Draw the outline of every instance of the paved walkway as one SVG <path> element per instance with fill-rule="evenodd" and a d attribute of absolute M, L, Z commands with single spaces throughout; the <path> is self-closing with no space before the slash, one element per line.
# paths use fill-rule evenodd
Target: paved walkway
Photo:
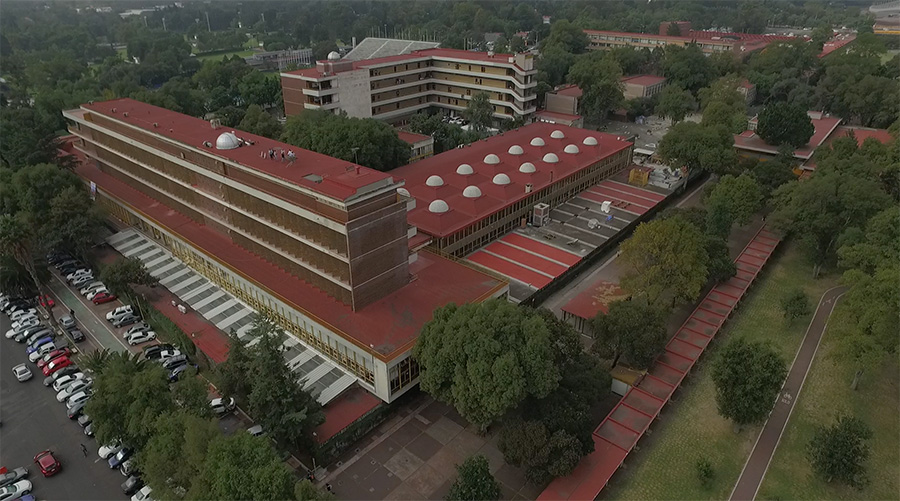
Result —
<path fill-rule="evenodd" d="M 775 451 L 779 443 L 817 351 L 831 314 L 837 302 L 846 291 L 846 287 L 836 287 L 824 292 L 812 319 L 783 386 L 778 400 L 758 438 L 729 499 L 735 501 L 752 501 L 758 492 Z"/>
<path fill-rule="evenodd" d="M 53 312 L 56 319 L 68 314 L 70 309 L 75 312 L 75 319 L 82 331 L 86 336 L 86 340 L 94 349 L 106 348 L 119 352 L 131 351 L 127 345 L 113 330 L 112 326 L 100 316 L 122 304 L 118 300 L 104 305 L 94 305 L 89 301 L 71 288 L 53 271 L 48 285 L 56 301 Z M 83 347 L 79 346 L 82 351 L 87 351 Z"/>

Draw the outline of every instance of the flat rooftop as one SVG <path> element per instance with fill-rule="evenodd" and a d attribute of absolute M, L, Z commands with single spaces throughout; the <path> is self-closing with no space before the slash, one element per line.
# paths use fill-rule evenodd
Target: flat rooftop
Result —
<path fill-rule="evenodd" d="M 598 279 L 589 287 L 583 290 L 566 304 L 561 307 L 562 311 L 580 318 L 591 320 L 600 312 L 608 315 L 609 309 L 609 304 L 615 301 L 623 300 L 627 299 L 628 295 L 617 283 L 610 282 L 602 279 Z"/>
<path fill-rule="evenodd" d="M 75 171 L 82 178 L 96 183 L 100 192 L 126 203 L 173 233 L 180 236 L 229 269 L 254 281 L 278 298 L 338 333 L 343 333 L 347 339 L 385 360 L 389 360 L 411 348 L 422 326 L 431 319 L 434 309 L 449 303 L 459 304 L 482 301 L 500 293 L 508 287 L 507 283 L 469 267 L 425 251 L 419 251 L 417 261 L 409 266 L 413 280 L 406 286 L 357 312 L 318 289 L 232 242 L 228 236 L 204 225 L 199 224 L 175 210 L 149 197 L 91 165 L 81 164 Z"/>
<path fill-rule="evenodd" d="M 398 135 L 401 140 L 411 145 L 421 142 L 426 141 L 433 139 L 431 136 L 406 131 L 397 129 L 399 130 L 396 130 Z"/>
<path fill-rule="evenodd" d="M 841 122 L 840 118 L 829 116 L 819 112 L 809 111 L 809 115 L 814 128 L 814 132 L 809 142 L 804 146 L 794 151 L 794 157 L 799 159 L 808 160 L 814 152 L 835 130 Z M 770 154 L 774 155 L 778 153 L 778 148 L 767 143 L 753 131 L 749 130 L 734 135 L 734 147 L 738 149 Z M 752 124 L 757 121 L 757 116 L 750 120 Z"/>
<path fill-rule="evenodd" d="M 393 182 L 390 175 L 366 167 L 260 136 L 222 126 L 215 130 L 208 121 L 127 98 L 113 100 L 81 105 L 81 109 L 142 129 L 147 132 L 261 172 L 265 174 L 335 199 L 345 201 L 364 191 L 363 188 L 376 183 Z M 222 133 L 231 132 L 244 141 L 239 148 L 221 150 L 216 148 L 216 141 Z M 296 160 L 292 162 L 281 161 L 280 152 L 289 150 L 295 152 Z M 271 148 L 277 152 L 275 160 L 270 159 L 267 154 Z M 312 175 L 322 177 L 321 182 L 316 182 L 305 177 Z"/>
<path fill-rule="evenodd" d="M 558 182 L 606 158 L 631 147 L 631 143 L 609 134 L 557 124 L 537 122 L 390 171 L 397 179 L 406 181 L 406 189 L 416 200 L 416 208 L 409 212 L 408 221 L 421 231 L 437 237 L 443 237 L 454 233 L 530 196 L 525 187 L 530 184 L 533 191 L 538 191 Z M 447 209 L 441 212 L 445 203 Z"/>
<path fill-rule="evenodd" d="M 666 81 L 665 77 L 656 76 L 654 75 L 644 74 L 642 75 L 635 75 L 622 77 L 620 80 L 622 83 L 626 83 L 644 86 L 650 86 L 661 83 Z"/>

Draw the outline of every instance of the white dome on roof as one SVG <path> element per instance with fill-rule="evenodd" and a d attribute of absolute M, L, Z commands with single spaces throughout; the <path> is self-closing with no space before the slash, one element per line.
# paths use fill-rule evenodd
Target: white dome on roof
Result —
<path fill-rule="evenodd" d="M 519 172 L 524 173 L 532 173 L 536 172 L 536 167 L 530 162 L 526 162 L 521 164 L 519 168 Z"/>
<path fill-rule="evenodd" d="M 565 138 L 565 137 L 564 133 L 560 130 L 554 130 L 550 135 L 550 137 L 556 139 L 560 139 Z"/>
<path fill-rule="evenodd" d="M 463 196 L 467 198 L 477 198 L 483 195 L 481 191 L 477 186 L 467 186 L 463 192 Z"/>
<path fill-rule="evenodd" d="M 539 137 L 536 137 L 531 140 L 530 145 L 540 147 L 545 145 L 545 143 L 543 139 Z"/>
<path fill-rule="evenodd" d="M 433 176 L 428 177 L 426 181 L 426 185 L 428 186 L 435 187 L 443 186 L 444 182 L 442 178 L 440 176 L 436 175 L 431 175 Z"/>
<path fill-rule="evenodd" d="M 496 175 L 495 175 L 492 181 L 495 185 L 507 185 L 511 183 L 511 181 L 507 174 L 501 173 Z"/>
<path fill-rule="evenodd" d="M 428 209 L 431 213 L 445 213 L 449 211 L 449 207 L 447 203 L 442 200 L 438 199 L 431 202 Z"/>
<path fill-rule="evenodd" d="M 520 155 L 524 154 L 524 151 L 521 146 L 517 145 L 513 145 L 509 148 L 508 153 L 512 155 Z"/>
<path fill-rule="evenodd" d="M 559 159 L 557 155 L 553 153 L 548 153 L 544 155 L 542 160 L 546 163 L 558 163 Z"/>
<path fill-rule="evenodd" d="M 495 165 L 500 163 L 500 161 L 499 157 L 495 154 L 489 154 L 484 157 L 484 163 L 487 164 L 491 165 Z"/>
<path fill-rule="evenodd" d="M 460 164 L 456 170 L 456 173 L 462 175 L 471 175 L 475 172 L 471 166 L 472 165 L 466 164 Z"/>
<path fill-rule="evenodd" d="M 569 144 L 564 148 L 564 152 L 567 153 L 572 154 L 576 154 L 580 152 L 579 148 L 574 144 Z"/>
<path fill-rule="evenodd" d="M 327 56 L 327 60 L 330 61 L 337 61 L 341 59 L 341 57 L 339 53 L 335 51 L 331 51 Z"/>
<path fill-rule="evenodd" d="M 584 139 L 583 141 L 583 145 L 594 146 L 598 145 L 598 141 L 596 137 L 589 136 Z"/>
<path fill-rule="evenodd" d="M 397 193 L 404 196 L 409 197 L 411 196 L 409 191 L 405 188 L 398 188 L 397 191 Z"/>
<path fill-rule="evenodd" d="M 237 148 L 241 145 L 241 141 L 237 137 L 234 132 L 224 132 L 217 137 L 216 144 L 216 149 L 221 150 L 228 150 Z"/>

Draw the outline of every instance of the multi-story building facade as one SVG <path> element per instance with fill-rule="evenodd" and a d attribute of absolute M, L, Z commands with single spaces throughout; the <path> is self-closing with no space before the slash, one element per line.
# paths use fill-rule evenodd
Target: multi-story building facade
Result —
<path fill-rule="evenodd" d="M 620 80 L 623 87 L 623 96 L 626 100 L 638 98 L 643 98 L 650 97 L 659 93 L 662 89 L 666 81 L 666 78 L 653 75 L 634 75 L 624 77 Z"/>
<path fill-rule="evenodd" d="M 308 347 L 354 374 L 362 385 L 387 402 L 397 397 L 417 381 L 418 367 L 408 355 L 420 328 L 429 318 L 433 309 L 449 302 L 470 302 L 505 294 L 504 282 L 432 253 L 410 251 L 419 237 L 406 218 L 413 201 L 397 191 L 403 185 L 391 175 L 250 134 L 224 129 L 212 123 L 126 98 L 64 111 L 76 140 L 75 147 L 89 159 L 75 171 L 95 190 L 98 202 L 120 219 L 135 226 L 194 269 L 258 311 L 265 312 Z"/>
<path fill-rule="evenodd" d="M 497 121 L 519 117 L 528 119 L 536 110 L 536 71 L 532 54 L 498 54 L 436 48 L 416 51 L 406 54 L 359 61 L 341 60 L 338 54 L 332 53 L 327 60 L 317 62 L 316 67 L 281 74 L 285 113 L 290 116 L 312 109 L 343 111 L 352 117 L 377 119 L 399 124 L 418 111 L 432 107 L 456 114 L 465 110 L 471 97 L 481 92 L 486 92 L 493 107 L 493 116 Z"/>
<path fill-rule="evenodd" d="M 694 43 L 707 55 L 717 53 L 731 53 L 738 57 L 742 57 L 753 51 L 760 50 L 770 43 L 781 40 L 793 40 L 795 37 L 706 31 L 691 31 L 684 33 L 680 36 L 672 36 L 649 33 L 638 33 L 592 30 L 584 30 L 589 40 L 589 49 L 596 50 L 607 50 L 620 47 L 646 48 L 650 50 L 668 46 L 676 46 L 685 47 Z"/>

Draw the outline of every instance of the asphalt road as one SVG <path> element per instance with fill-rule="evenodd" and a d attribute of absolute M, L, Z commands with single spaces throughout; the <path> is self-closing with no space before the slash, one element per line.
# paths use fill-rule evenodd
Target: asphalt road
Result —
<path fill-rule="evenodd" d="M 30 473 L 29 478 L 34 486 L 34 494 L 37 499 L 60 500 L 84 500 L 127 499 L 119 487 L 125 478 L 117 471 L 111 469 L 97 454 L 99 446 L 94 439 L 84 435 L 80 426 L 67 418 L 64 404 L 57 402 L 53 390 L 42 385 L 43 377 L 35 364 L 29 364 L 34 376 L 31 380 L 19 384 L 12 372 L 12 367 L 26 361 L 25 346 L 4 338 L 0 338 L 0 440 L 0 465 L 10 468 L 26 466 Z M 62 470 L 52 477 L 44 478 L 33 461 L 34 454 L 49 448 L 62 463 Z M 0 312 L 0 328 L 4 333 L 10 326 L 10 320 Z M 88 458 L 83 457 L 80 444 L 84 444 L 88 450 Z"/>

